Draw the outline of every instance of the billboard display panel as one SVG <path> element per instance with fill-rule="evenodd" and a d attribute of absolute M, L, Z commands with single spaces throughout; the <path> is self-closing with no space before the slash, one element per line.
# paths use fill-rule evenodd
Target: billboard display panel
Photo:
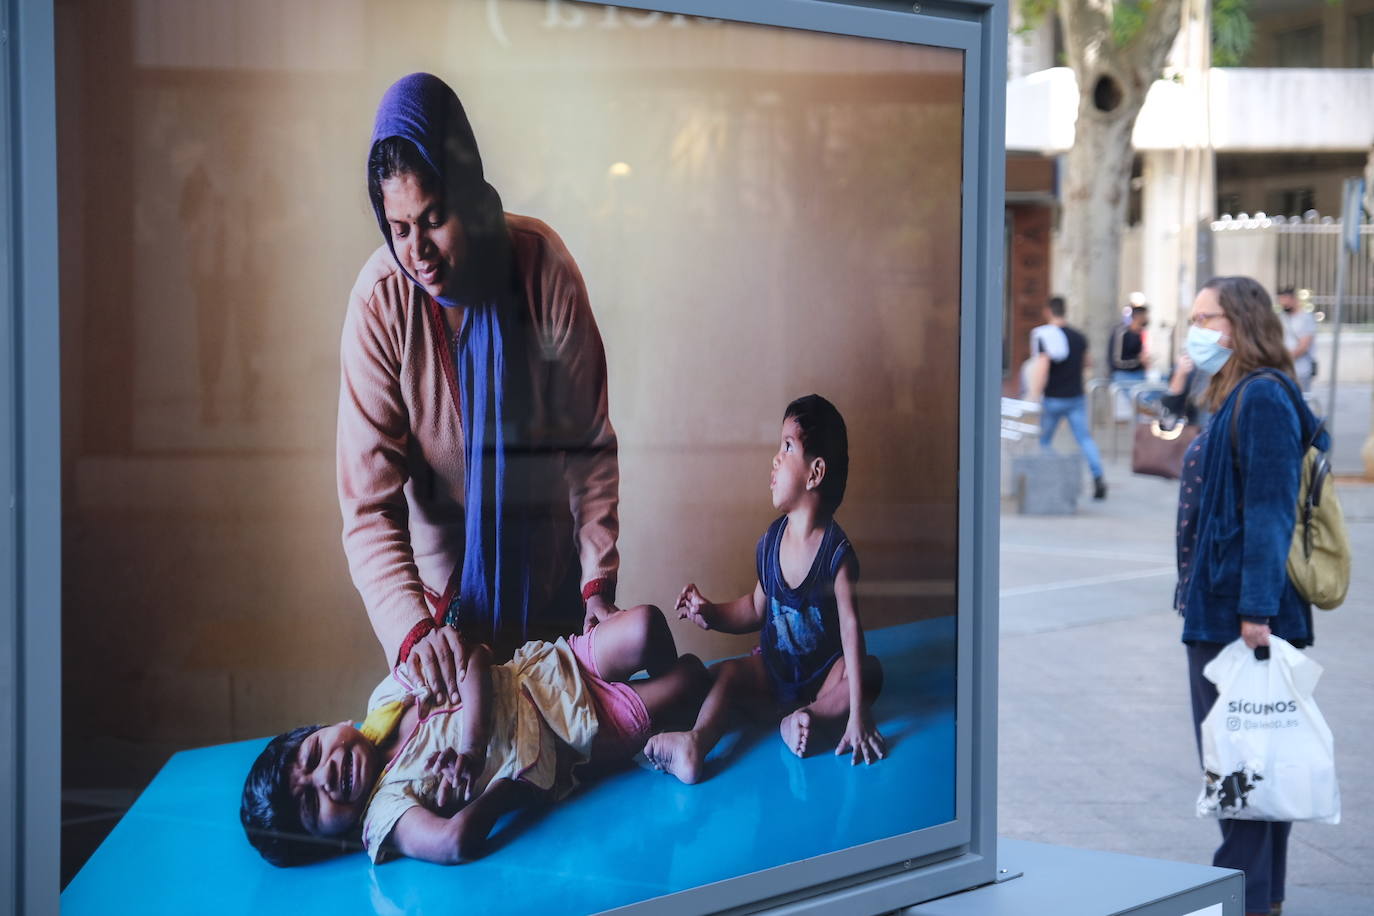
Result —
<path fill-rule="evenodd" d="M 56 5 L 62 340 L 64 908 L 76 913 L 158 876 L 153 904 L 175 909 L 216 880 L 228 911 L 283 909 L 302 893 L 383 911 L 435 911 L 454 896 L 505 911 L 560 912 L 736 906 L 970 853 L 979 781 L 974 729 L 975 449 L 980 249 L 979 31 L 907 12 L 779 3 L 745 23 L 718 9 L 651 10 L 545 0 L 272 5 L 76 0 Z M 255 796 L 245 782 L 271 737 L 311 723 L 364 724 L 365 739 L 297 733 Z M 293 852 L 281 835 L 334 833 L 339 840 Z M 445 652 L 474 674 L 455 682 Z M 461 857 L 461 870 L 416 860 Z"/>

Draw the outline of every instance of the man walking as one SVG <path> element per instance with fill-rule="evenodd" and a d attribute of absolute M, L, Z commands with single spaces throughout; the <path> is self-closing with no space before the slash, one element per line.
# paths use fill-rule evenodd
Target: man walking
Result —
<path fill-rule="evenodd" d="M 1043 448 L 1049 448 L 1061 419 L 1066 419 L 1093 476 L 1094 486 L 1093 499 L 1104 499 L 1107 491 L 1100 454 L 1089 428 L 1083 385 L 1083 371 L 1091 365 L 1085 336 L 1067 324 L 1065 318 L 1065 303 L 1063 297 L 1052 297 L 1045 310 L 1046 324 L 1033 329 L 1031 337 L 1031 351 L 1034 362 L 1030 395 L 1033 400 L 1043 394 L 1040 441 Z"/>

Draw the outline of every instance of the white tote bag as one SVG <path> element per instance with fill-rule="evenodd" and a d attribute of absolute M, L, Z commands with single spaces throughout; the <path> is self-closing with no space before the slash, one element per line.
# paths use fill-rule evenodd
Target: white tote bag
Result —
<path fill-rule="evenodd" d="M 1271 636 L 1270 659 L 1260 662 L 1241 639 L 1227 645 L 1202 671 L 1218 688 L 1218 699 L 1200 726 L 1205 785 L 1197 801 L 1197 816 L 1266 821 L 1313 821 L 1336 824 L 1340 817 L 1339 793 L 1335 772 L 1332 734 L 1311 696 L 1323 668 L 1281 638 Z"/>

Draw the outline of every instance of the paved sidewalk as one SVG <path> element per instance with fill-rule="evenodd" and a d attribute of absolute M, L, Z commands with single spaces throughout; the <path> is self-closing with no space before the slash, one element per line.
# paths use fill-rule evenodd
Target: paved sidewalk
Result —
<path fill-rule="evenodd" d="M 1007 508 L 1002 514 L 999 814 L 999 833 L 1006 837 L 1209 865 L 1220 835 L 1214 822 L 1196 819 L 1192 811 L 1201 780 L 1192 735 L 1180 619 L 1170 607 L 1174 583 L 1173 533 L 1177 483 L 1131 475 L 1125 458 L 1108 466 L 1109 498 L 1101 503 L 1085 498 L 1074 517 L 1024 517 Z M 1316 643 L 1309 653 L 1326 668 L 1314 695 L 1335 735 L 1343 817 L 1341 825 L 1298 824 L 1292 834 L 1285 916 L 1368 916 L 1374 912 L 1374 785 L 1364 779 L 1363 764 L 1374 759 L 1374 664 L 1374 485 L 1342 482 L 1340 491 L 1356 560 L 1350 599 L 1334 613 L 1316 611 Z"/>
<path fill-rule="evenodd" d="M 1374 409 L 1370 405 L 1374 399 L 1374 386 L 1367 384 L 1344 383 L 1338 386 L 1336 402 L 1336 424 L 1334 440 L 1331 452 L 1332 466 L 1338 474 L 1360 476 L 1363 472 L 1364 467 L 1360 450 L 1371 432 L 1371 422 L 1374 418 Z M 1328 398 L 1328 387 L 1319 384 L 1317 393 L 1322 400 Z"/>

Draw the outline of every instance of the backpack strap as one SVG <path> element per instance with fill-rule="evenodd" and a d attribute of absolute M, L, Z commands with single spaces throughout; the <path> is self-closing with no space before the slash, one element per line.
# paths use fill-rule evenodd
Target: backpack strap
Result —
<path fill-rule="evenodd" d="M 1243 396 L 1246 388 L 1257 379 L 1268 376 L 1275 379 L 1288 395 L 1294 407 L 1299 424 L 1302 443 L 1302 454 L 1306 454 L 1324 426 L 1325 419 L 1318 420 L 1310 433 L 1304 433 L 1303 429 L 1308 425 L 1305 421 L 1305 416 L 1310 414 L 1291 380 L 1279 370 L 1267 367 L 1255 370 L 1246 376 L 1238 387 L 1229 425 L 1232 463 L 1235 473 L 1239 478 L 1240 472 L 1238 453 L 1238 424 Z"/>

